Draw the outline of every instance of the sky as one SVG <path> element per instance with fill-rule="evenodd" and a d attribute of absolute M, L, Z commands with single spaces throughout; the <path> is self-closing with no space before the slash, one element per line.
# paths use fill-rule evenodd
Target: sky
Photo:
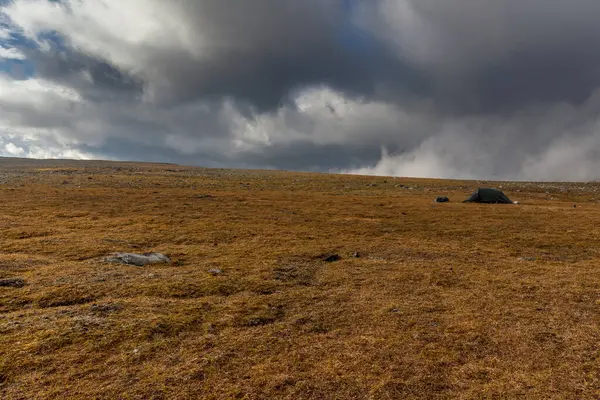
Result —
<path fill-rule="evenodd" d="M 595 180 L 600 178 L 600 29 L 600 2 L 593 0 L 367 0 L 0 0 L 0 156 L 156 161 L 210 167 L 278 169 L 418 177 L 525 180 Z"/>

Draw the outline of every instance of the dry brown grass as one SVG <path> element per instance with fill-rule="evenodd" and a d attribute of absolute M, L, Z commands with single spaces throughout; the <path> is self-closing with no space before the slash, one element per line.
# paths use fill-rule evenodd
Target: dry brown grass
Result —
<path fill-rule="evenodd" d="M 7 399 L 369 399 L 502 398 L 577 399 L 600 398 L 600 281 L 599 261 L 600 184 L 500 184 L 520 206 L 460 204 L 475 187 L 489 183 L 324 175 L 277 172 L 211 170 L 159 165 L 61 162 L 17 165 L 3 160 L 0 177 L 0 278 L 24 278 L 25 287 L 0 287 L 0 398 Z M 100 258 L 114 251 L 160 251 L 172 257 L 174 264 L 137 267 L 102 263 Z M 449 195 L 451 204 L 433 204 L 436 195 Z M 340 261 L 324 262 L 322 254 L 339 253 Z M 536 257 L 535 261 L 518 260 L 522 257 Z M 217 267 L 223 274 L 208 273 Z"/>

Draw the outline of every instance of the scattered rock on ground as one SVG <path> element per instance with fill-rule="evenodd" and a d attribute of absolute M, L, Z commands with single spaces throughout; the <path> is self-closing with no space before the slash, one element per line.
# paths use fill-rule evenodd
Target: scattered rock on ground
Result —
<path fill-rule="evenodd" d="M 99 313 L 110 313 L 121 310 L 123 308 L 122 305 L 114 303 L 108 303 L 104 304 L 93 304 L 90 308 L 92 312 Z"/>
<path fill-rule="evenodd" d="M 23 279 L 19 278 L 10 278 L 6 279 L 0 279 L 0 287 L 7 287 L 20 288 L 24 286 L 25 286 L 25 282 Z"/>
<path fill-rule="evenodd" d="M 449 202 L 449 198 L 445 196 L 438 196 L 435 201 L 439 203 L 442 203 Z"/>
<path fill-rule="evenodd" d="M 323 261 L 328 262 L 333 262 L 341 260 L 341 257 L 337 254 L 327 254 L 322 257 L 322 259 Z"/>
<path fill-rule="evenodd" d="M 160 253 L 145 253 L 141 254 L 127 253 L 116 253 L 104 259 L 107 262 L 114 263 L 118 263 L 137 266 L 143 266 L 151 264 L 156 264 L 171 263 L 171 260 L 166 256 Z"/>
<path fill-rule="evenodd" d="M 538 260 L 534 257 L 522 257 L 520 258 L 519 259 L 519 260 L 524 261 L 534 261 Z"/>
<path fill-rule="evenodd" d="M 219 275 L 223 273 L 223 270 L 216 268 L 211 268 L 213 269 L 209 269 L 208 272 L 209 273 L 213 275 Z"/>
<path fill-rule="evenodd" d="M 351 257 L 358 258 L 360 257 L 360 253 L 356 252 L 353 252 L 351 255 L 353 256 Z"/>

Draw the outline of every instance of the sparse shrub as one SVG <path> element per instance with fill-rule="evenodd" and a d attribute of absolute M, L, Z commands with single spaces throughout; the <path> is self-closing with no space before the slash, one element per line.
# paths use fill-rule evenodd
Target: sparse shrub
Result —
<path fill-rule="evenodd" d="M 248 310 L 248 314 L 243 314 L 238 317 L 237 324 L 238 326 L 251 327 L 263 326 L 272 324 L 283 319 L 285 314 L 283 306 L 280 305 L 276 306 L 269 306 Z"/>
<path fill-rule="evenodd" d="M 273 271 L 273 279 L 285 282 L 291 282 L 303 286 L 308 286 L 313 283 L 317 268 L 313 265 L 307 264 L 288 264 L 276 267 Z"/>
<path fill-rule="evenodd" d="M 95 295 L 81 288 L 66 288 L 62 289 L 58 289 L 44 294 L 38 298 L 36 302 L 38 306 L 43 308 L 54 307 L 69 306 L 83 304 L 91 302 L 97 299 Z"/>

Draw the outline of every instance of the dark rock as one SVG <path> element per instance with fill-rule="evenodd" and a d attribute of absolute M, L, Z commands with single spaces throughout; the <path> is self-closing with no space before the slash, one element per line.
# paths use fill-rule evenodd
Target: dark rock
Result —
<path fill-rule="evenodd" d="M 360 256 L 360 253 L 357 252 L 353 252 L 352 255 L 352 257 L 357 258 L 361 257 Z"/>
<path fill-rule="evenodd" d="M 10 278 L 6 279 L 0 279 L 0 287 L 7 287 L 20 288 L 24 286 L 25 286 L 25 282 L 23 279 L 19 278 Z"/>
<path fill-rule="evenodd" d="M 323 256 L 322 260 L 326 262 L 333 262 L 341 260 L 341 257 L 337 254 L 328 254 Z"/>
<path fill-rule="evenodd" d="M 158 264 L 171 263 L 171 260 L 166 256 L 160 253 L 145 253 L 141 254 L 127 253 L 116 253 L 104 259 L 107 262 L 114 263 L 118 263 L 137 266 L 143 266 L 151 264 Z"/>
<path fill-rule="evenodd" d="M 258 317 L 248 318 L 244 325 L 251 327 L 255 327 L 267 325 L 272 324 L 276 322 L 276 318 L 269 316 L 260 316 Z"/>
<path fill-rule="evenodd" d="M 435 201 L 439 203 L 442 203 L 449 202 L 449 198 L 445 196 L 438 196 Z"/>

